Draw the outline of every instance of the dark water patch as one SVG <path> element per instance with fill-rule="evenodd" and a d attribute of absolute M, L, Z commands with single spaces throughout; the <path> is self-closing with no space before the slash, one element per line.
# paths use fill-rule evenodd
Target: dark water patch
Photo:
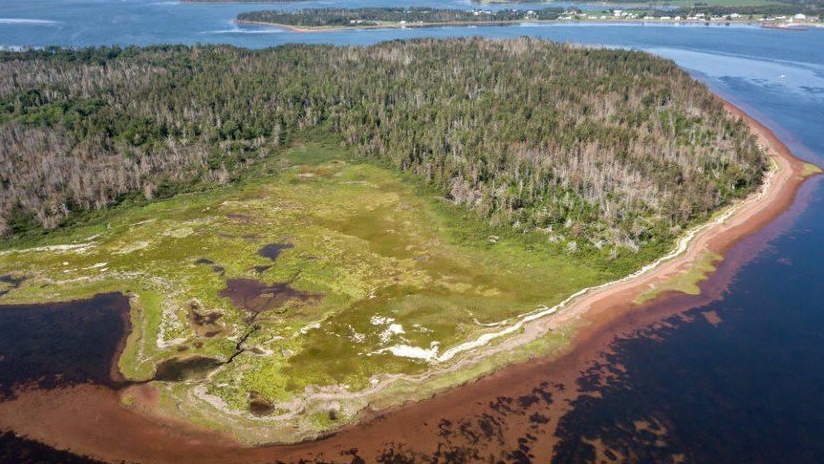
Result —
<path fill-rule="evenodd" d="M 193 263 L 196 265 L 208 265 L 212 267 L 213 271 L 221 274 L 225 271 L 224 267 L 216 264 L 213 260 L 206 258 L 199 258 Z"/>
<path fill-rule="evenodd" d="M 260 274 L 264 272 L 273 267 L 272 265 L 258 265 L 260 266 L 256 266 L 253 268 L 256 274 Z"/>
<path fill-rule="evenodd" d="M 214 325 L 224 314 L 217 312 L 212 312 L 202 313 L 194 311 L 191 314 L 193 323 L 200 326 Z"/>
<path fill-rule="evenodd" d="M 206 310 L 198 300 L 190 300 L 184 306 L 188 313 L 190 325 L 198 335 L 211 338 L 221 333 L 224 327 L 219 321 L 224 315 L 220 312 Z"/>
<path fill-rule="evenodd" d="M 263 416 L 270 415 L 275 410 L 273 403 L 271 402 L 255 391 L 249 391 L 249 411 L 256 416 Z"/>
<path fill-rule="evenodd" d="M 22 282 L 26 280 L 25 276 L 16 277 L 12 275 L 0 275 L 0 282 L 12 285 L 16 289 Z"/>
<path fill-rule="evenodd" d="M 179 357 L 168 359 L 158 364 L 154 380 L 162 381 L 175 382 L 204 379 L 212 370 L 224 364 L 224 362 L 220 360 L 208 357 L 195 355 L 186 357 Z"/>
<path fill-rule="evenodd" d="M 534 395 L 523 395 L 518 398 L 518 401 L 521 407 L 525 409 L 538 402 L 539 398 Z"/>
<path fill-rule="evenodd" d="M 270 259 L 275 262 L 284 250 L 295 248 L 294 245 L 286 243 L 287 244 L 267 244 L 260 248 L 258 252 L 259 255 Z"/>
<path fill-rule="evenodd" d="M 129 299 L 119 293 L 100 294 L 90 299 L 59 303 L 0 306 L 0 398 L 13 396 L 14 388 L 24 386 L 43 388 L 53 388 L 84 383 L 92 383 L 116 387 L 120 384 L 111 378 L 113 362 L 120 344 L 127 332 L 129 304 Z"/>
<path fill-rule="evenodd" d="M 268 284 L 254 279 L 228 279 L 227 287 L 219 292 L 219 296 L 229 298 L 235 306 L 255 314 L 271 310 L 280 310 L 284 311 L 290 306 L 301 306 L 318 301 L 323 295 L 294 289 L 288 282 Z"/>
<path fill-rule="evenodd" d="M 66 451 L 59 450 L 35 441 L 20 437 L 11 432 L 0 433 L 0 464 L 105 464 L 103 461 L 99 461 L 91 458 L 79 456 Z"/>
<path fill-rule="evenodd" d="M 547 416 L 537 412 L 532 414 L 529 418 L 530 422 L 534 424 L 547 424 L 550 420 L 551 419 Z"/>
<path fill-rule="evenodd" d="M 22 282 L 26 280 L 26 276 L 21 276 L 17 277 L 10 275 L 0 275 L 0 283 L 8 285 L 8 287 L 0 289 L 0 298 L 6 294 L 11 290 L 18 288 Z"/>

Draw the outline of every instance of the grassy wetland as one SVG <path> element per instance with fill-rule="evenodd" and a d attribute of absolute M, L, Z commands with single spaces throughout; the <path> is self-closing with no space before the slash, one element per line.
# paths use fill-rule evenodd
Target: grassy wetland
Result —
<path fill-rule="evenodd" d="M 8 249 L 0 254 L 0 272 L 27 278 L 3 298 L 5 303 L 63 301 L 111 291 L 123 291 L 131 300 L 133 330 L 118 366 L 125 376 L 134 380 L 151 380 L 166 393 L 168 402 L 187 401 L 192 394 L 204 403 L 195 407 L 245 413 L 249 422 L 284 427 L 283 415 L 322 428 L 343 424 L 358 408 L 335 401 L 308 402 L 309 414 L 303 417 L 291 408 L 297 399 L 311 397 L 310 392 L 356 392 L 370 388 L 392 376 L 420 376 L 440 364 L 438 354 L 492 330 L 503 321 L 557 302 L 577 289 L 617 276 L 599 269 L 594 260 L 570 260 L 564 253 L 519 237 L 490 237 L 488 226 L 399 174 L 373 164 L 353 162 L 352 152 L 337 146 L 300 142 L 282 154 L 289 164 L 276 174 L 210 192 L 187 194 L 143 206 L 114 209 L 95 225 L 72 228 L 73 240 Z M 175 376 L 160 373 L 177 368 Z"/>
<path fill-rule="evenodd" d="M 483 350 L 523 331 L 523 320 L 543 314 L 581 289 L 622 278 L 672 249 L 679 236 L 758 187 L 768 162 L 743 121 L 729 117 L 721 103 L 669 62 L 636 52 L 582 49 L 530 40 L 496 41 L 474 39 L 381 44 L 367 49 L 293 46 L 254 52 L 223 47 L 57 50 L 4 55 L 0 68 L 0 161 L 6 166 L 0 195 L 3 241 L 0 247 L 0 304 L 68 301 L 108 292 L 122 292 L 130 299 L 132 329 L 117 365 L 128 380 L 146 382 L 159 393 L 150 403 L 133 388 L 122 392 L 121 405 L 145 413 L 186 420 L 232 433 L 245 443 L 302 440 L 339 428 L 371 410 L 397 405 L 476 378 L 506 363 L 563 348 L 572 330 L 569 324 L 491 358 L 478 357 Z"/>

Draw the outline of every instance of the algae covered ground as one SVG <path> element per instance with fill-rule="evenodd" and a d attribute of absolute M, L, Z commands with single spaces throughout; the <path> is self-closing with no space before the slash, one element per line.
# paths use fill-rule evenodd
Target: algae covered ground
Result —
<path fill-rule="evenodd" d="M 418 396 L 487 372 L 493 364 L 478 365 L 457 375 L 429 376 L 472 351 L 455 349 L 503 326 L 513 318 L 553 305 L 578 290 L 616 277 L 643 256 L 608 259 L 590 255 L 573 257 L 546 232 L 508 234 L 491 230 L 476 216 L 449 203 L 412 180 L 374 164 L 356 162 L 347 150 L 332 142 L 304 142 L 284 151 L 269 163 L 270 172 L 234 185 L 137 206 L 122 206 L 85 225 L 0 251 L 1 303 L 64 301 L 112 291 L 124 292 L 131 300 L 133 329 L 118 365 L 129 380 L 149 380 L 161 393 L 161 407 L 209 427 L 256 430 L 242 437 L 251 442 L 301 439 L 346 423 L 370 404 L 374 406 L 392 395 Z M 563 342 L 564 334 L 552 334 L 537 343 L 542 351 Z M 122 402 L 129 408 L 135 400 L 126 392 Z M 428 381 L 426 389 L 415 379 Z"/>

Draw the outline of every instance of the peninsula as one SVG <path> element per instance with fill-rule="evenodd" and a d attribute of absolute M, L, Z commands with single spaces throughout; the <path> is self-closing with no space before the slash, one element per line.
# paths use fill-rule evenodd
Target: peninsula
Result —
<path fill-rule="evenodd" d="M 216 46 L 49 50 L 0 54 L 0 160 L 4 166 L 0 205 L 4 238 L 0 252 L 1 304 L 26 304 L 74 300 L 115 291 L 129 297 L 131 332 L 116 364 L 124 379 L 143 383 L 118 392 L 122 407 L 160 421 L 184 421 L 221 432 L 244 444 L 299 441 L 320 436 L 383 409 L 430 396 L 514 362 L 564 350 L 578 328 L 575 318 L 605 295 L 616 298 L 632 287 L 639 304 L 663 291 L 691 289 L 663 282 L 697 259 L 712 266 L 719 259 L 693 244 L 755 215 L 810 170 L 792 160 L 772 162 L 748 123 L 671 62 L 641 52 L 582 48 L 523 38 L 515 40 L 456 39 L 389 42 L 365 48 L 293 45 L 258 51 Z"/>

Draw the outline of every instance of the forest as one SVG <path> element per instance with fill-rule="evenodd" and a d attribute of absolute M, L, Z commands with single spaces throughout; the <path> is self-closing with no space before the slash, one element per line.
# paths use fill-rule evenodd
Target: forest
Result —
<path fill-rule="evenodd" d="M 354 149 L 361 159 L 407 173 L 449 201 L 475 212 L 492 226 L 521 231 L 542 230 L 557 237 L 575 237 L 580 246 L 637 249 L 653 243 L 668 243 L 687 226 L 758 186 L 768 161 L 743 121 L 729 118 L 720 100 L 670 61 L 635 51 L 585 48 L 530 39 L 498 40 L 472 39 L 393 41 L 367 47 L 292 45 L 256 51 L 223 46 L 159 46 L 147 48 L 47 49 L 0 53 L 0 233 L 11 236 L 58 228 L 87 211 L 101 210 L 128 199 L 148 200 L 234 182 L 257 169 L 306 132 L 330 134 Z"/>
<path fill-rule="evenodd" d="M 308 27 L 342 27 L 372 25 L 389 22 L 394 23 L 402 22 L 432 24 L 452 22 L 502 22 L 528 19 L 535 20 L 556 20 L 563 12 L 563 8 L 548 8 L 530 12 L 511 10 L 489 11 L 479 11 L 452 9 L 437 9 L 421 7 L 409 8 L 358 8 L 354 9 L 332 8 L 280 11 L 276 10 L 239 13 L 236 19 L 241 22 L 269 23 Z"/>
<path fill-rule="evenodd" d="M 778 3 L 755 6 L 739 6 L 709 5 L 697 3 L 694 6 L 686 8 L 680 8 L 670 11 L 661 11 L 660 13 L 672 16 L 678 15 L 683 16 L 689 16 L 701 13 L 710 16 L 725 16 L 737 13 L 743 16 L 754 17 L 759 16 L 793 15 L 799 13 L 811 16 L 821 15 L 824 14 L 824 3 L 815 4 L 813 3 Z"/>

